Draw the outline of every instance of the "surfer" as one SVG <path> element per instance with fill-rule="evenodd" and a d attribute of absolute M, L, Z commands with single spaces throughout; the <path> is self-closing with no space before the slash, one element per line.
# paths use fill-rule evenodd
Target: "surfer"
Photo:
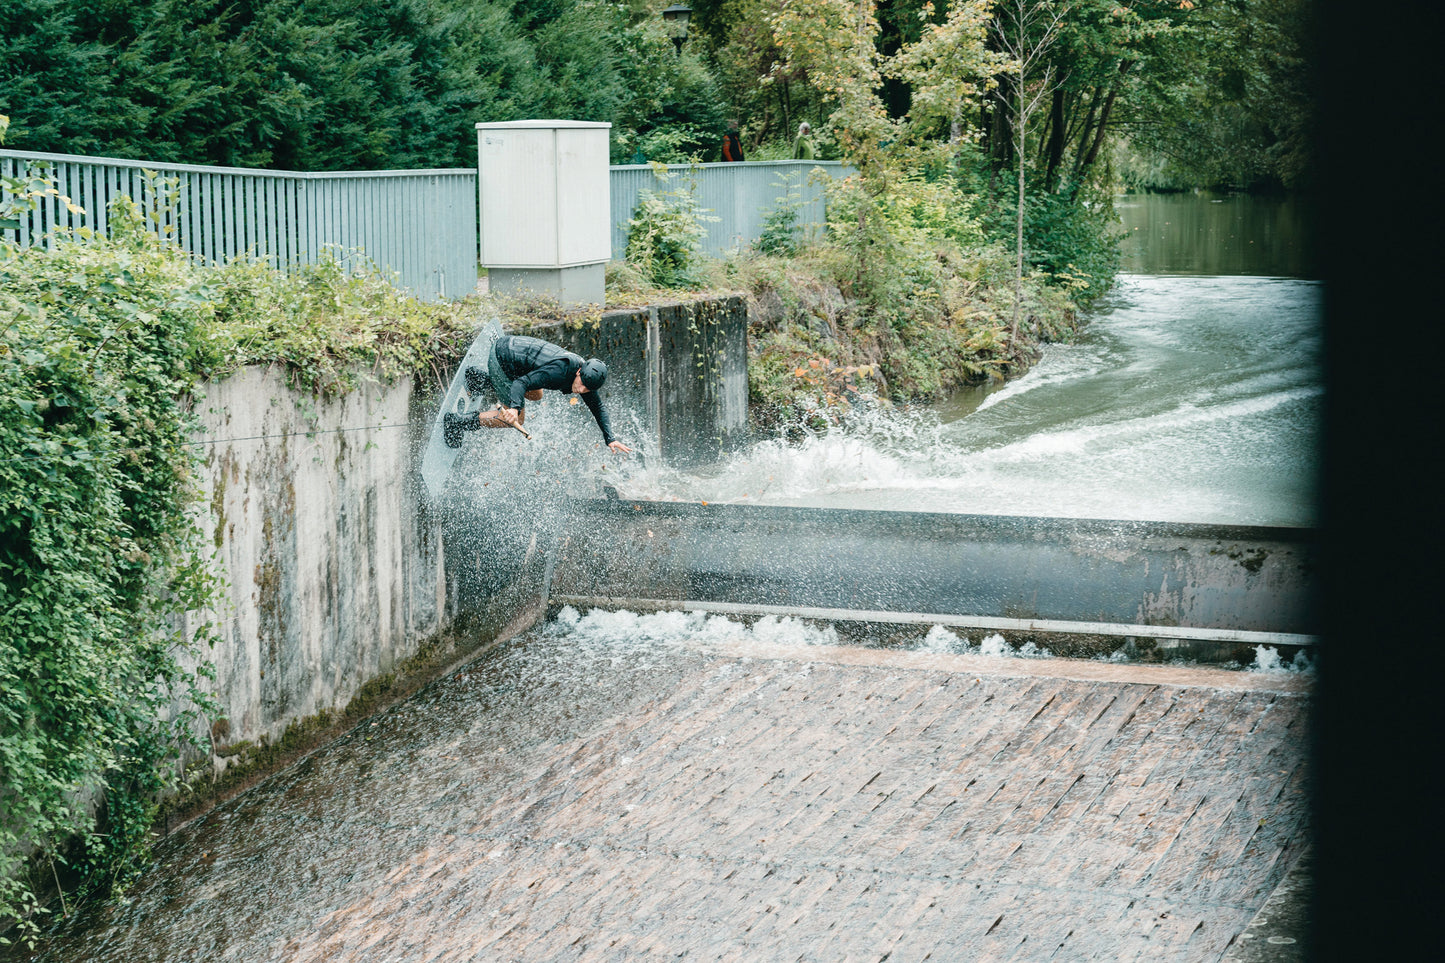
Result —
<path fill-rule="evenodd" d="M 500 400 L 495 409 L 461 414 L 447 412 L 444 417 L 444 440 L 449 448 L 461 447 L 462 432 L 488 428 L 521 427 L 525 421 L 525 401 L 541 401 L 543 388 L 577 395 L 591 412 L 609 449 L 621 453 L 631 453 L 633 449 L 616 440 L 598 392 L 607 379 L 607 365 L 598 358 L 584 360 L 578 355 L 549 342 L 534 337 L 502 335 L 494 341 L 488 355 L 487 370 L 472 365 L 463 372 L 468 390 L 475 396 L 489 383 Z"/>

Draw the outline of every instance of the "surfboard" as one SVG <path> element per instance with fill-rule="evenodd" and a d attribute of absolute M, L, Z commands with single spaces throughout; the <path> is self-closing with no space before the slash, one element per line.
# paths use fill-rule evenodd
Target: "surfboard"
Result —
<path fill-rule="evenodd" d="M 427 445 L 423 453 L 420 472 L 430 497 L 437 498 L 442 493 L 455 462 L 463 448 L 450 448 L 445 445 L 443 417 L 448 412 L 463 414 L 491 406 L 496 400 L 489 382 L 480 393 L 475 395 L 466 386 L 465 370 L 472 365 L 486 371 L 491 347 L 496 338 L 504 334 L 500 322 L 494 319 L 483 325 L 464 357 L 453 378 L 435 417 Z M 469 432 L 463 435 L 465 448 L 467 438 L 474 441 L 477 433 Z"/>

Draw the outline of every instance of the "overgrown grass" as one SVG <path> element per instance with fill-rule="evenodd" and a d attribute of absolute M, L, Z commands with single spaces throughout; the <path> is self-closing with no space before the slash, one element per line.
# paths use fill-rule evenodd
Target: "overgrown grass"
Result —
<path fill-rule="evenodd" d="M 438 304 L 414 299 L 363 259 L 331 250 L 316 263 L 285 274 L 260 261 L 239 260 L 215 269 L 197 269 L 216 315 L 207 333 L 209 342 L 201 374 L 219 378 L 247 364 L 275 362 L 286 366 L 293 386 L 329 396 L 351 390 L 364 375 L 389 384 L 400 376 L 430 374 L 441 381 L 450 376 L 451 362 L 463 355 L 478 325 L 481 307 L 476 297 Z"/>

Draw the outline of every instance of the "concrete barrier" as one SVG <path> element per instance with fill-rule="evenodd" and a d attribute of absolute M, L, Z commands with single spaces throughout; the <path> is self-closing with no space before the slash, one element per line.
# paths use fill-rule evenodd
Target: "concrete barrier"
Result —
<path fill-rule="evenodd" d="M 549 593 L 554 603 L 709 609 L 713 611 L 938 624 L 1020 632 L 1108 635 L 1250 645 L 1307 645 L 1314 641 L 1311 583 L 1315 552 L 1313 532 L 1296 529 L 1098 520 L 596 500 L 577 503 L 578 521 L 560 541 Z"/>

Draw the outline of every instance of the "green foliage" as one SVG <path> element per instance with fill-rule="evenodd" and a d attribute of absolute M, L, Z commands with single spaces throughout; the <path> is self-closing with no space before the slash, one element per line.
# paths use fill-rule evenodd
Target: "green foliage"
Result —
<path fill-rule="evenodd" d="M 0 110 L 15 118 L 11 146 L 30 150 L 135 157 L 159 163 L 201 163 L 311 170 L 473 166 L 476 158 L 472 124 L 540 116 L 614 122 L 619 133 L 644 134 L 656 128 L 690 124 L 697 130 L 686 152 L 710 148 L 724 116 L 715 82 L 696 57 L 679 58 L 652 16 L 593 0 L 555 0 L 545 3 L 456 0 L 138 0 L 124 3 L 83 0 L 16 0 L 0 5 Z"/>
<path fill-rule="evenodd" d="M 1312 7 L 1306 0 L 1253 0 L 1249 3 L 1214 3 L 1200 6 L 1198 31 L 1210 40 L 1180 53 L 1185 69 L 1175 82 L 1159 92 L 1155 111 L 1129 124 L 1130 151 L 1120 172 L 1126 184 L 1137 189 L 1177 189 L 1199 187 L 1254 190 L 1303 189 L 1309 186 L 1312 174 L 1313 97 L 1309 67 Z"/>
<path fill-rule="evenodd" d="M 1102 191 L 1074 190 L 1067 188 L 1057 193 L 1040 190 L 1029 193 L 1025 207 L 1024 228 L 1025 263 L 1029 268 L 1071 289 L 1078 304 L 1086 304 L 1112 287 L 1120 265 L 1119 242 L 1122 235 L 1112 204 L 1112 197 Z M 1016 227 L 1017 197 L 1011 192 L 1003 192 L 985 211 L 981 222 L 991 240 L 1011 245 Z"/>
<path fill-rule="evenodd" d="M 777 256 L 790 256 L 797 253 L 799 246 L 799 234 L 798 213 L 802 205 L 802 193 L 798 183 L 799 175 L 789 172 L 779 181 L 774 183 L 785 192 L 776 199 L 776 206 L 764 216 L 763 229 L 755 246 L 760 253 Z"/>
<path fill-rule="evenodd" d="M 846 298 L 836 249 L 811 247 L 788 259 L 748 253 L 728 258 L 721 283 L 746 291 L 749 298 L 749 366 L 750 418 L 760 428 L 819 430 L 848 416 L 858 404 L 934 401 L 960 386 L 1017 374 L 1031 364 L 1042 341 L 1067 339 L 1077 325 L 1077 310 L 1068 290 L 1033 277 L 1023 280 L 1027 322 L 1011 340 L 1007 319 L 1012 310 L 1012 263 L 1002 246 L 990 246 L 963 253 L 956 247 L 940 247 L 879 306 Z"/>
<path fill-rule="evenodd" d="M 183 636 L 178 615 L 214 607 L 216 583 L 191 508 L 198 487 L 189 394 L 200 377 L 217 378 L 247 362 L 274 361 L 288 365 L 294 384 L 320 392 L 343 392 L 365 374 L 385 380 L 448 364 L 462 353 L 475 325 L 472 304 L 430 305 L 412 300 L 363 263 L 334 254 L 291 276 L 251 260 L 204 268 L 164 238 L 164 210 L 121 198 L 109 210 L 109 238 L 83 231 L 28 250 L 0 241 L 0 490 L 0 808 L 0 927 L 18 920 L 22 938 L 35 934 L 40 908 L 23 866 L 64 867 L 67 884 L 101 894 L 124 884 L 143 862 L 160 793 L 178 779 L 176 762 L 211 706 L 204 692 L 206 627 Z M 55 192 L 52 182 L 34 174 L 4 180 L 11 207 L 0 211 L 0 223 Z M 167 184 L 152 179 L 146 195 L 163 204 Z M 86 809 L 98 797 L 98 815 Z"/>
<path fill-rule="evenodd" d="M 388 383 L 401 376 L 433 372 L 440 381 L 449 361 L 463 353 L 474 332 L 476 311 L 472 302 L 431 303 L 415 300 L 396 287 L 365 258 L 328 247 L 318 262 L 283 273 L 260 261 L 239 259 L 218 268 L 202 270 L 215 318 L 207 334 L 201 368 L 208 377 L 219 378 L 247 364 L 277 362 L 286 366 L 293 386 L 324 395 L 341 394 L 356 387 L 363 374 Z"/>
<path fill-rule="evenodd" d="M 726 119 L 722 93 L 713 74 L 691 50 L 680 57 L 656 15 L 642 17 L 618 31 L 619 60 L 618 69 L 630 97 L 613 116 L 596 118 L 613 121 L 612 163 L 628 163 L 639 149 L 647 161 L 666 163 L 717 160 Z"/>
<path fill-rule="evenodd" d="M 194 520 L 185 510 L 195 492 L 196 451 L 188 437 L 192 422 L 185 403 L 211 308 L 186 257 L 148 231 L 140 209 L 124 199 L 111 209 L 112 240 L 61 241 L 55 252 L 0 244 L 0 472 L 0 784 L 0 919 L 27 918 L 35 898 L 18 872 L 30 846 L 47 859 L 64 861 L 58 847 L 75 832 L 84 843 L 68 863 L 86 889 L 103 889 L 133 873 L 143 859 L 155 794 L 171 779 L 165 763 L 187 742 L 195 713 L 207 705 L 196 675 L 181 664 L 204 648 L 205 630 L 184 639 L 173 615 L 207 606 L 214 588 Z M 85 807 L 94 792 L 102 797 L 97 832 Z"/>
<path fill-rule="evenodd" d="M 688 186 L 678 186 L 659 192 L 644 188 L 640 191 L 637 206 L 628 223 L 626 259 L 637 267 L 651 284 L 661 287 L 692 289 L 702 285 L 701 262 L 701 242 L 706 233 L 704 222 L 719 220 L 698 208 L 693 189 Z M 679 175 L 660 164 L 653 164 L 655 179 L 666 187 Z"/>

